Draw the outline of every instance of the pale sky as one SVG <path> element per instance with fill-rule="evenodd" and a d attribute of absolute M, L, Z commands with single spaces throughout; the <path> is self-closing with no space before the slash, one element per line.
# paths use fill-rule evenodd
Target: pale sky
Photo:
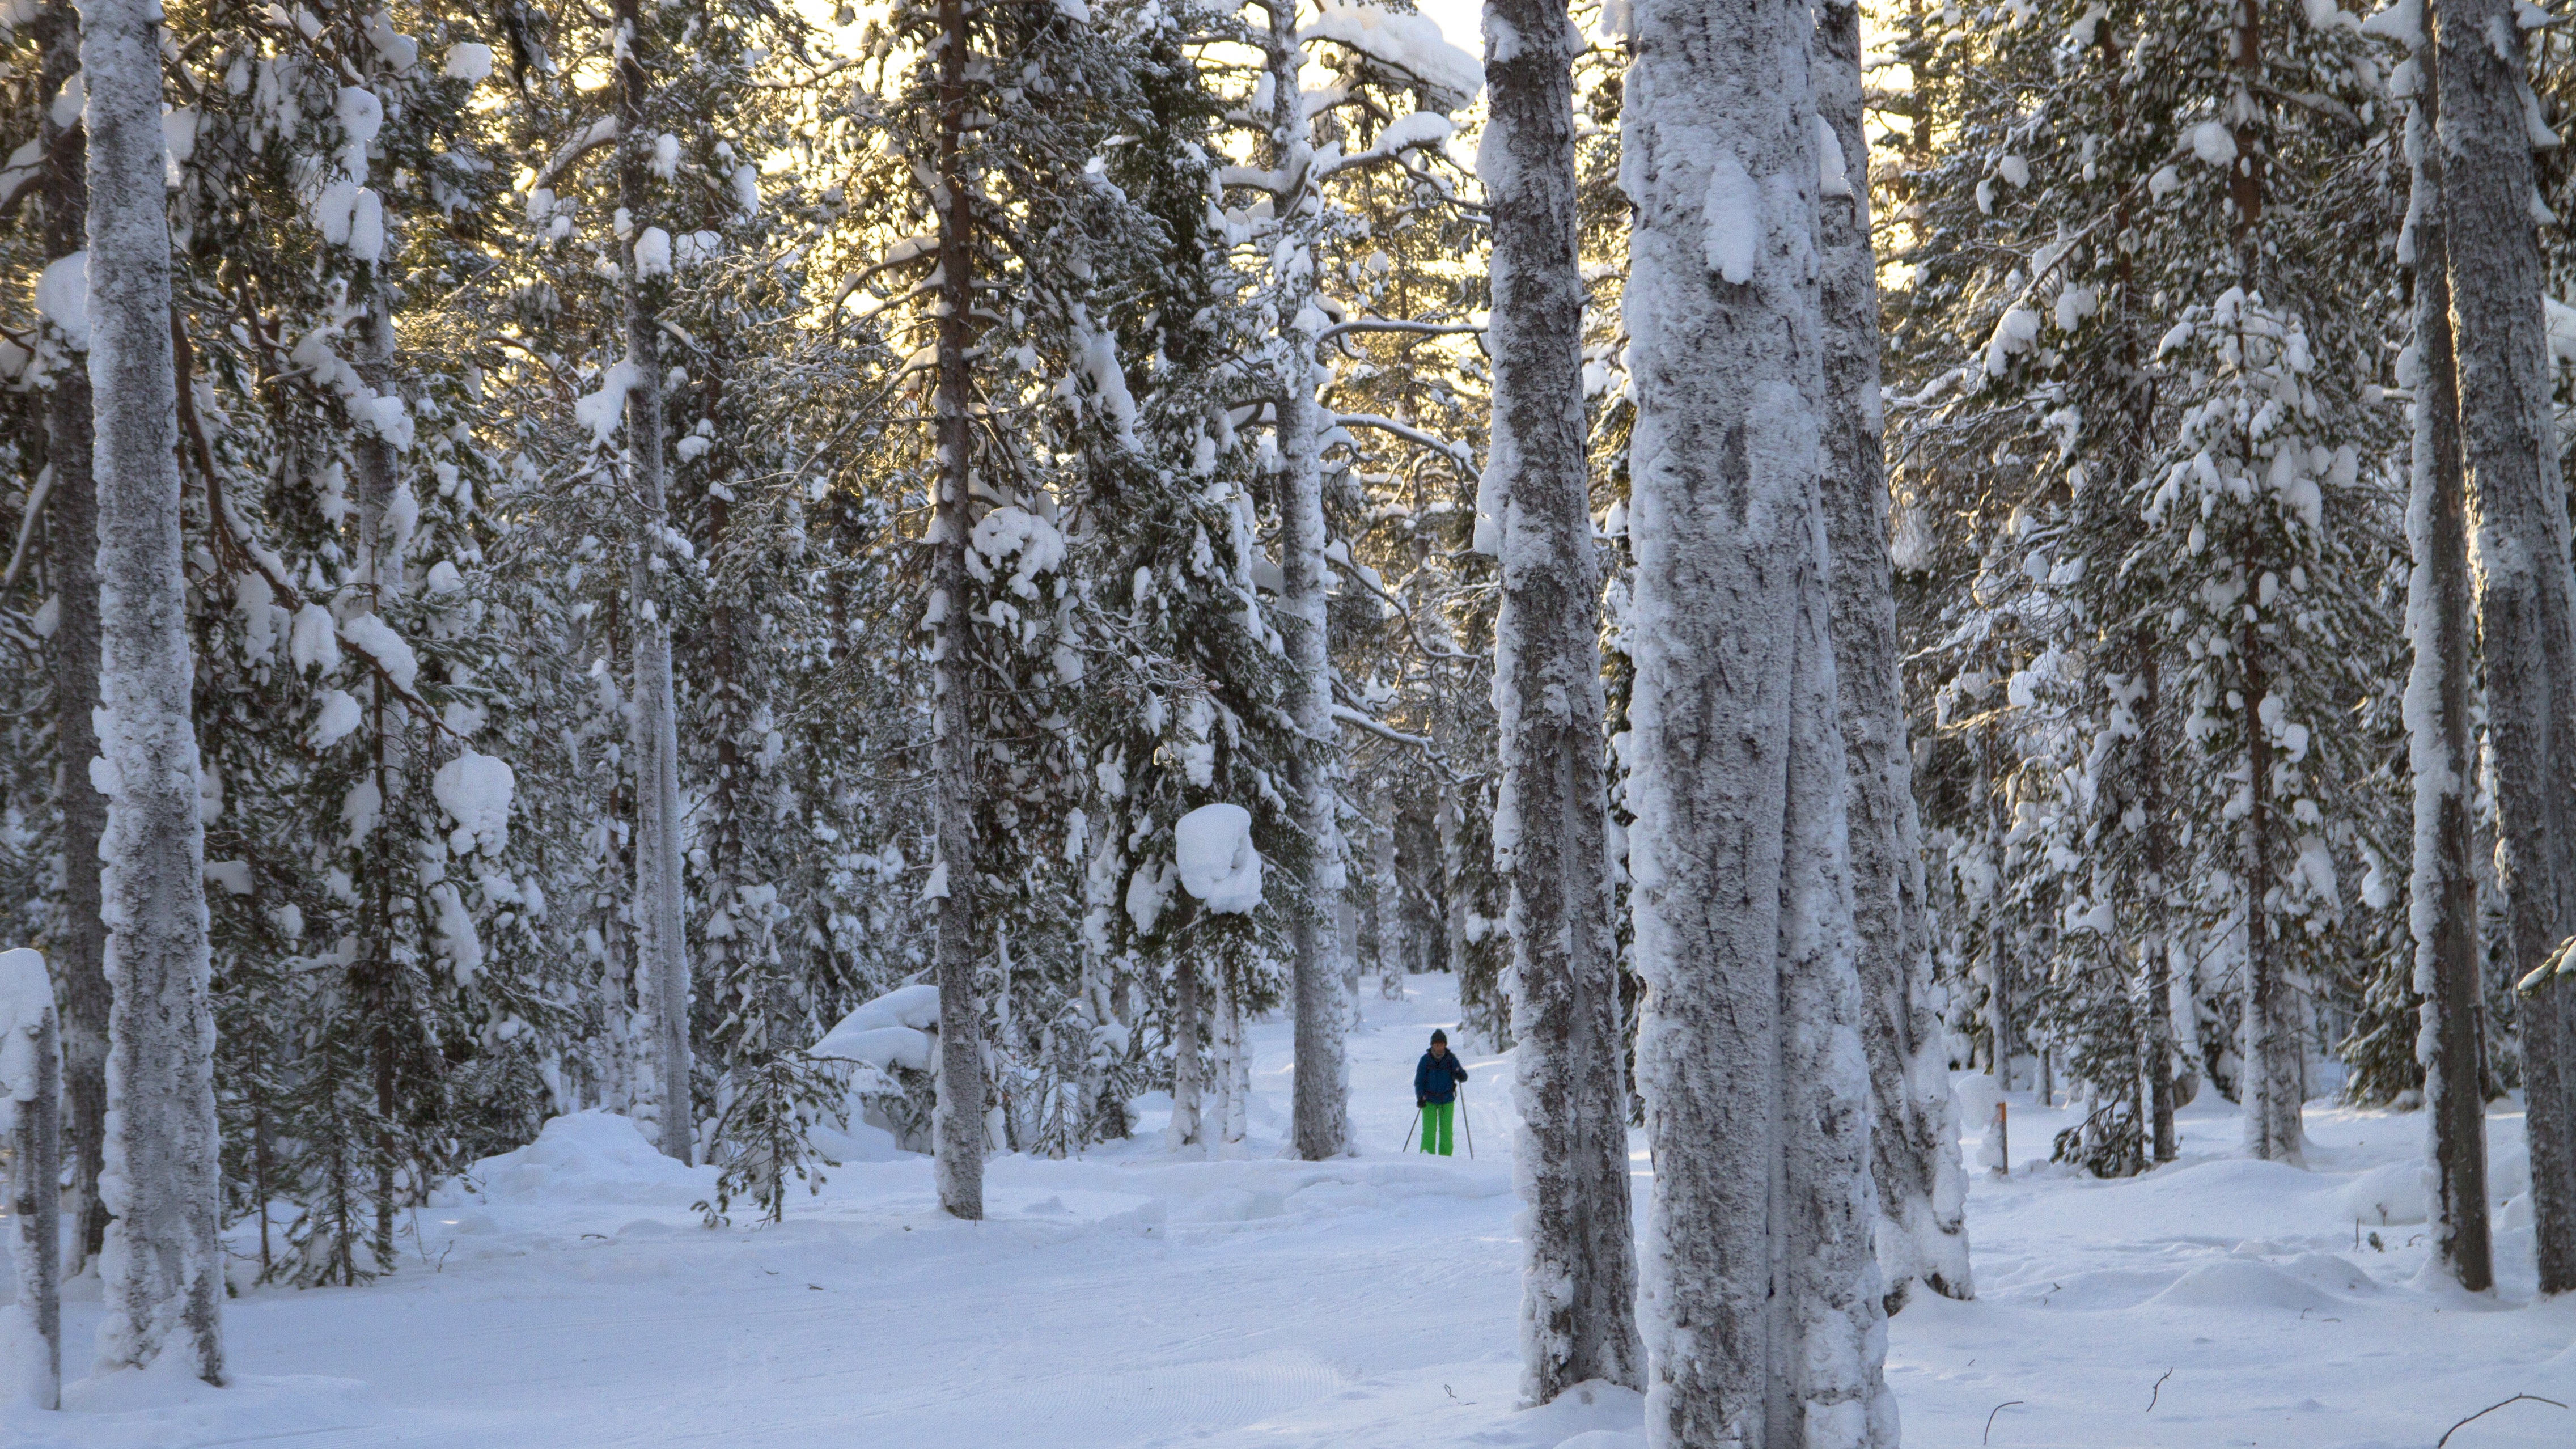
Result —
<path fill-rule="evenodd" d="M 1419 10 L 1437 23 L 1450 43 L 1481 60 L 1483 53 L 1481 29 L 1482 0 L 1417 0 Z"/>

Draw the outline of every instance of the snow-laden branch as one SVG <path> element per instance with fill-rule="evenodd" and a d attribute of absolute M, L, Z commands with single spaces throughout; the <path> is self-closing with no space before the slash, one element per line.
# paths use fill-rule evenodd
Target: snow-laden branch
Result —
<path fill-rule="evenodd" d="M 596 119 L 579 137 L 556 153 L 538 172 L 530 184 L 530 189 L 545 187 L 590 152 L 617 140 L 619 132 L 618 121 L 613 114 Z"/>
<path fill-rule="evenodd" d="M 1462 443 L 1446 440 L 1402 422 L 1374 414 L 1341 413 L 1333 416 L 1335 427 L 1363 427 L 1385 432 L 1446 458 L 1472 482 L 1478 478 L 1471 451 Z"/>
<path fill-rule="evenodd" d="M 1483 334 L 1488 328 L 1475 324 L 1438 324 L 1375 318 L 1362 318 L 1335 324 L 1318 334 L 1315 340 L 1319 346 L 1345 334 L 1359 332 L 1401 333 L 1431 336 L 1448 335 Z"/>

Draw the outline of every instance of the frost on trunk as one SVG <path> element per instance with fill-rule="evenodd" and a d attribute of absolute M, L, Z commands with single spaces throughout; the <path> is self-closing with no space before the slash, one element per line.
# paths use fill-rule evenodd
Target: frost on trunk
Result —
<path fill-rule="evenodd" d="M 2437 0 L 2432 8 L 2438 77 L 2437 143 L 2456 364 L 2459 444 L 2472 526 L 2470 543 L 2495 783 L 2499 879 L 2508 903 L 2505 937 L 2514 980 L 2539 966 L 2576 928 L 2576 620 L 2571 620 L 2568 522 L 2550 409 L 2541 258 L 2527 116 L 2526 53 L 2508 0 Z M 2553 990 L 2526 999 L 2520 1012 L 2540 1281 L 2546 1293 L 2576 1287 L 2576 998 Z"/>
<path fill-rule="evenodd" d="M 1231 972 L 1220 970 L 1216 981 L 1215 1026 L 1212 1056 L 1215 1081 L 1213 1124 L 1205 1132 L 1218 1157 L 1241 1158 L 1248 1127 L 1249 1073 L 1250 1069 L 1239 993 Z"/>
<path fill-rule="evenodd" d="M 100 1192 L 111 1218 L 102 1255 L 104 1313 L 97 1340 L 101 1368 L 144 1367 L 166 1351 L 182 1353 L 198 1378 L 223 1382 L 219 1166 L 197 744 L 191 718 L 193 671 L 186 626 L 164 170 L 159 8 L 142 0 L 95 0 L 85 8 L 82 54 L 87 97 L 90 366 L 99 526 L 100 755 L 90 775 L 108 801 L 101 850 L 105 973 L 113 992 L 105 1077 L 110 1115 Z"/>
<path fill-rule="evenodd" d="M 1334 725 L 1326 619 L 1320 411 L 1314 386 L 1316 342 L 1322 315 L 1310 304 L 1317 287 L 1313 238 L 1298 216 L 1291 216 L 1273 255 L 1279 324 L 1272 349 L 1278 384 L 1276 444 L 1280 468 L 1281 611 L 1291 676 L 1287 700 L 1302 746 L 1290 754 L 1289 782 L 1296 822 L 1311 848 L 1302 891 L 1290 898 L 1294 1027 L 1293 1141 L 1298 1156 L 1315 1161 L 1342 1155 L 1348 1139 L 1344 1016 L 1336 921 L 1345 879 L 1333 776 Z M 1296 33 L 1294 0 L 1266 0 L 1270 26 L 1263 37 L 1271 94 L 1269 169 L 1282 177 L 1303 178 L 1314 160 L 1299 82 L 1305 53 Z M 1300 180 L 1289 194 L 1300 199 L 1309 193 Z"/>
<path fill-rule="evenodd" d="M 953 1216 L 974 1221 L 983 1218 L 985 1063 L 975 979 L 975 763 L 968 686 L 973 641 L 967 557 L 971 525 L 972 395 L 968 355 L 972 342 L 974 219 L 963 149 L 969 117 L 969 37 L 964 0 L 940 0 L 939 15 L 944 42 L 937 57 L 939 190 L 936 194 L 942 301 L 937 337 L 936 496 L 929 538 L 931 598 L 927 621 L 936 629 L 933 656 L 932 822 L 935 853 L 927 895 L 934 900 L 935 974 L 940 1003 L 940 1053 L 934 1133 L 935 1171 L 941 1207 Z"/>
<path fill-rule="evenodd" d="M 2406 119 L 2405 144 L 2411 164 L 2409 244 L 2415 285 L 2413 451 L 2407 529 L 2413 566 L 2405 618 L 2414 659 L 2403 704 L 2410 741 L 2414 818 L 2410 921 L 2414 943 L 2414 986 L 2422 999 L 2417 1054 L 2423 1068 L 2431 1188 L 2429 1264 L 2473 1292 L 2493 1286 L 2492 1257 L 2486 1203 L 2477 887 L 2471 855 L 2469 674 L 2472 649 L 2456 372 L 2451 327 L 2447 236 L 2440 203 L 2441 155 L 2429 143 L 2438 100 L 2428 76 L 2436 60 L 2417 35 L 2408 38 L 2420 71 L 2414 106 Z"/>
<path fill-rule="evenodd" d="M 1828 178 L 1844 176 L 1819 202 L 1826 376 L 1832 410 L 1825 423 L 1825 513 L 1833 563 L 1832 623 L 1846 764 L 1854 936 L 1873 1106 L 1871 1164 L 1880 1217 L 1874 1237 L 1889 1313 L 1900 1309 L 1916 1281 L 1947 1297 L 1973 1298 L 1964 1214 L 1966 1184 L 1942 1031 L 1931 1004 L 1931 949 L 1901 691 L 1892 568 L 1888 552 L 1888 501 L 1880 434 L 1878 302 L 1869 221 L 1858 5 L 1828 2 L 1816 9 L 1815 85 Z"/>
<path fill-rule="evenodd" d="M 90 783 L 86 763 L 99 752 L 92 712 L 99 699 L 98 509 L 92 462 L 95 429 L 86 359 L 71 351 L 51 374 L 43 409 L 51 514 L 48 567 L 61 605 L 53 646 L 58 803 L 65 877 L 57 932 L 49 942 L 61 986 L 61 1025 L 67 1144 L 74 1172 L 66 1212 L 78 1230 L 65 1269 L 74 1272 L 101 1246 L 108 1219 L 98 1192 L 106 1125 L 106 1068 L 110 991 L 104 969 L 105 928 L 101 918 L 99 846 L 107 801 Z M 86 146 L 79 113 L 55 100 L 81 67 L 79 18 L 67 0 L 52 0 L 39 13 L 34 30 L 40 53 L 43 243 L 49 263 L 85 250 L 87 206 Z M 52 340 L 68 349 L 72 338 L 56 329 Z"/>
<path fill-rule="evenodd" d="M 1391 813 L 1373 832 L 1374 860 L 1374 880 L 1378 926 L 1377 951 L 1380 997 L 1391 1002 L 1403 999 L 1405 975 L 1409 954 L 1406 905 L 1396 863 L 1395 816 Z"/>
<path fill-rule="evenodd" d="M 649 1054 L 655 1082 L 660 1150 L 681 1162 L 692 1162 L 694 1143 L 689 1022 L 690 977 L 683 914 L 677 720 L 669 613 L 658 601 L 668 530 L 659 311 L 666 282 L 630 264 L 623 269 L 626 334 L 628 445 L 637 496 L 638 538 L 631 565 L 637 779 L 636 925 L 652 1041 Z M 653 84 L 643 62 L 641 0 L 617 0 L 616 19 L 628 37 L 620 67 L 618 187 L 635 236 L 642 236 L 650 202 L 654 151 L 649 124 Z"/>
<path fill-rule="evenodd" d="M 1817 282 L 1817 115 L 1811 89 L 1809 8 L 1789 0 L 1648 0 L 1639 6 L 1623 123 L 1623 184 L 1637 208 L 1626 306 L 1637 400 L 1631 511 L 1637 638 L 1630 790 L 1637 962 L 1649 989 L 1639 1031 L 1638 1073 L 1657 1170 L 1642 1271 L 1650 1443 L 1661 1449 L 1739 1444 L 1773 1449 L 1894 1444 L 1895 1408 L 1883 1382 L 1884 1330 L 1868 1153 L 1870 1082 L 1856 975 L 1819 435 L 1830 413 Z"/>
<path fill-rule="evenodd" d="M 1172 1048 L 1174 1063 L 1173 1109 L 1166 1135 L 1166 1149 L 1173 1150 L 1204 1142 L 1202 1123 L 1204 1019 L 1205 1015 L 1201 977 L 1194 962 L 1185 954 L 1174 963 L 1175 1006 Z"/>
<path fill-rule="evenodd" d="M 1519 1129 L 1514 1168 L 1523 1202 L 1522 1398 L 1544 1404 L 1580 1381 L 1641 1384 L 1619 1006 L 1620 973 L 1609 865 L 1598 611 L 1600 584 L 1589 513 L 1580 352 L 1584 295 L 1578 255 L 1569 17 L 1562 0 L 1489 0 L 1485 21 L 1490 119 L 1478 159 L 1493 222 L 1491 330 L 1486 341 L 1495 366 L 1486 493 L 1501 508 L 1501 598 L 1495 645 L 1501 793 L 1492 828 L 1497 870 L 1511 881 L 1511 991 Z"/>

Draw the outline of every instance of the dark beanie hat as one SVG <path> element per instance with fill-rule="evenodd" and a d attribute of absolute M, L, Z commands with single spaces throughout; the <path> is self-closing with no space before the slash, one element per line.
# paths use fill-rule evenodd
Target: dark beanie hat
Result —
<path fill-rule="evenodd" d="M 1431 1043 L 1446 1044 L 1447 1038 L 1444 1030 L 1435 1029 L 1430 1038 Z"/>

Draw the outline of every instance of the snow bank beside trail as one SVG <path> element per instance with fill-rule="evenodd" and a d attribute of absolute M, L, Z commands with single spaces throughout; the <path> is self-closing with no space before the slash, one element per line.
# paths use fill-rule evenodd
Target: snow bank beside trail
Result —
<path fill-rule="evenodd" d="M 534 1143 L 474 1164 L 463 1180 L 487 1201 L 566 1205 L 621 1204 L 685 1208 L 712 1193 L 717 1173 L 713 1167 L 688 1167 L 658 1152 L 634 1120 L 599 1109 L 549 1119 Z"/>

